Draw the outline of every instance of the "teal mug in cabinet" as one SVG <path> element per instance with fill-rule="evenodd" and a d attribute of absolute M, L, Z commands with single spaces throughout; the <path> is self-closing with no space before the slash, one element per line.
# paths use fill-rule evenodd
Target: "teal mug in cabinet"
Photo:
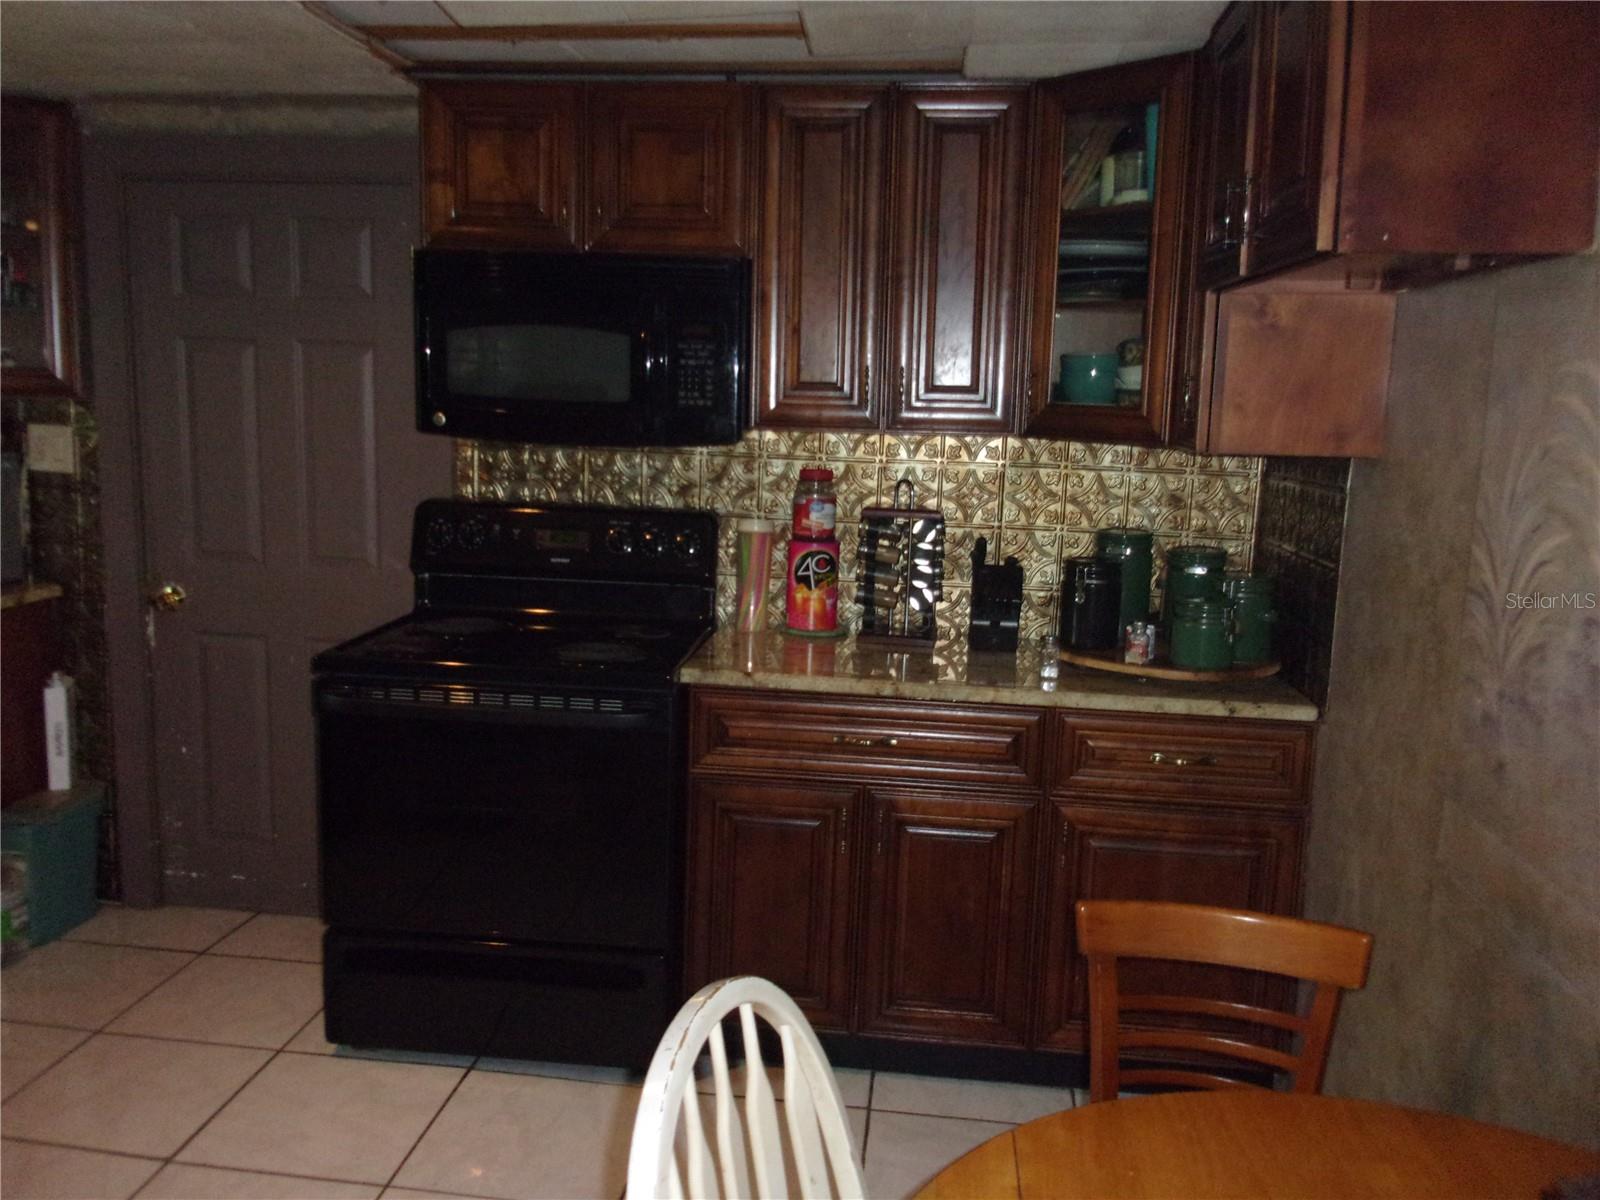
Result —
<path fill-rule="evenodd" d="M 1119 636 L 1125 633 L 1129 624 L 1136 621 L 1143 622 L 1149 617 L 1153 551 L 1153 535 L 1150 531 L 1127 529 L 1109 529 L 1096 532 L 1096 557 L 1121 564 L 1121 597 L 1119 611 Z"/>
<path fill-rule="evenodd" d="M 1163 599 L 1163 615 L 1170 624 L 1177 602 L 1187 599 L 1220 599 L 1222 595 L 1222 579 L 1226 564 L 1226 552 L 1223 548 L 1199 544 L 1183 544 L 1169 548 L 1166 558 L 1166 578 Z"/>
<path fill-rule="evenodd" d="M 1175 601 L 1170 634 L 1170 656 L 1172 665 L 1186 670 L 1217 671 L 1230 669 L 1234 660 L 1234 623 L 1230 606 L 1222 598 L 1190 598 Z"/>
<path fill-rule="evenodd" d="M 1089 354 L 1078 353 L 1060 355 L 1060 380 L 1063 394 L 1068 404 L 1104 406 L 1115 404 L 1115 377 L 1118 365 L 1118 356 L 1114 353 Z"/>
<path fill-rule="evenodd" d="M 1277 615 L 1274 607 L 1275 579 L 1271 574 L 1259 573 L 1227 572 L 1223 579 L 1223 593 L 1233 609 L 1235 626 L 1234 663 L 1238 665 L 1259 665 L 1271 662 L 1274 657 L 1274 637 Z"/>

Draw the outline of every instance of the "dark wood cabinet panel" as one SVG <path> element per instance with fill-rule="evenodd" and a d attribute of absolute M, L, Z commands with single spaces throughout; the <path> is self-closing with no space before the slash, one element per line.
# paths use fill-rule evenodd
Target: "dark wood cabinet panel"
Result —
<path fill-rule="evenodd" d="M 879 332 L 878 287 L 889 92 L 883 87 L 798 87 L 769 89 L 765 94 L 763 115 L 764 197 L 758 262 L 759 294 L 758 326 L 762 341 L 758 425 L 876 428 L 880 415 L 871 398 Z"/>
<path fill-rule="evenodd" d="M 1075 943 L 1074 903 L 1081 899 L 1143 899 L 1195 903 L 1289 914 L 1299 911 L 1299 862 L 1304 823 L 1294 814 L 1203 814 L 1069 800 L 1055 802 L 1045 886 L 1043 957 L 1035 1035 L 1040 1044 L 1080 1050 L 1087 1013 L 1086 969 Z M 1260 974 L 1199 965 L 1148 962 L 1126 966 L 1122 984 L 1128 993 L 1185 992 L 1250 1003 L 1279 1003 L 1282 991 Z"/>
<path fill-rule="evenodd" d="M 948 782 L 1036 788 L 1041 781 L 1045 714 L 1040 710 L 977 705 L 972 706 L 695 689 L 692 702 L 691 761 L 696 770 L 743 771 L 794 771 L 899 782 Z"/>
<path fill-rule="evenodd" d="M 453 82 L 426 82 L 421 88 L 424 221 L 425 234 L 435 243 L 502 244 L 531 249 L 561 250 L 577 248 L 579 199 L 578 133 L 582 88 L 571 84 Z"/>
<path fill-rule="evenodd" d="M 619 84 L 591 84 L 588 93 L 588 193 L 584 223 L 586 247 L 604 251 L 736 253 L 745 247 L 744 181 L 746 169 L 745 146 L 749 116 L 749 90 L 738 84 Z"/>
<path fill-rule="evenodd" d="M 859 1025 L 861 1032 L 950 1037 L 979 1042 L 1021 1045 L 1026 1039 L 1029 928 L 1031 924 L 1034 799 L 951 797 L 897 789 L 868 792 L 866 836 L 871 843 Z"/>
<path fill-rule="evenodd" d="M 1027 95 L 1025 88 L 915 87 L 899 92 L 895 136 L 896 199 L 892 235 L 895 309 L 892 330 L 895 375 L 888 383 L 890 428 L 1007 432 L 1013 423 L 1020 325 L 1018 321 Z"/>
<path fill-rule="evenodd" d="M 1325 146 L 1339 138 L 1348 7 L 1341 3 L 1307 3 L 1296 0 L 1275 0 L 1258 6 L 1258 77 L 1255 104 L 1254 156 L 1248 192 L 1244 272 L 1252 275 L 1298 262 L 1332 246 L 1334 208 L 1337 201 L 1337 156 L 1325 156 Z"/>
<path fill-rule="evenodd" d="M 791 994 L 817 1028 L 842 1030 L 847 1026 L 851 989 L 848 963 L 851 901 L 851 818 L 857 794 L 849 788 L 763 782 L 698 781 L 692 795 L 696 864 L 691 881 L 688 986 L 692 989 L 719 978 L 746 973 L 769 978 Z"/>

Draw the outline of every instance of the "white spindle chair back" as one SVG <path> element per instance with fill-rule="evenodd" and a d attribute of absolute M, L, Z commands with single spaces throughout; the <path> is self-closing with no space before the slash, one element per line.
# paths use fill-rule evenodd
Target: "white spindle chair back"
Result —
<path fill-rule="evenodd" d="M 809 1022 L 787 994 L 767 980 L 746 975 L 709 984 L 686 1002 L 664 1033 L 646 1077 L 635 1122 L 628 1171 L 627 1200 L 745 1200 L 788 1200 L 791 1180 L 804 1200 L 859 1200 L 863 1194 L 862 1174 L 833 1072 Z M 757 1017 L 776 1030 L 783 1059 L 782 1127 L 775 1095 L 761 1055 Z M 745 1063 L 745 1093 L 742 1106 L 735 1095 L 723 1031 L 723 1018 L 737 1012 Z M 695 1067 L 703 1049 L 709 1049 L 711 1069 L 710 1138 L 695 1084 Z"/>

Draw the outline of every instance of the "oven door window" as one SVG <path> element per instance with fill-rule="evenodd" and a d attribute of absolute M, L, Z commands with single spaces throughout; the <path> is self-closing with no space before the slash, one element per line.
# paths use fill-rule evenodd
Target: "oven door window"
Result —
<path fill-rule="evenodd" d="M 417 714 L 323 711 L 319 717 L 319 760 L 324 916 L 347 930 L 398 930 L 491 940 L 660 949 L 676 944 L 678 919 L 677 876 L 682 853 L 675 763 L 664 719 L 653 730 L 625 721 L 613 730 L 602 720 L 576 727 Z"/>
<path fill-rule="evenodd" d="M 624 332 L 551 324 L 509 324 L 462 327 L 448 331 L 445 348 L 446 384 L 451 395 L 556 405 L 615 406 L 628 404 L 632 398 L 633 338 Z"/>

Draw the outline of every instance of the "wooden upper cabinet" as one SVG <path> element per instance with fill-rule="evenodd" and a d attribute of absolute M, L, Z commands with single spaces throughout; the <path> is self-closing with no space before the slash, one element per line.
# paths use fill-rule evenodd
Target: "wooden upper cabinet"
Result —
<path fill-rule="evenodd" d="M 1254 4 L 1238 4 L 1226 11 L 1198 57 L 1196 88 L 1196 150 L 1193 167 L 1193 185 L 1199 194 L 1196 215 L 1199 231 L 1199 276 L 1201 287 L 1217 287 L 1237 279 L 1240 273 L 1246 188 L 1249 169 L 1249 142 L 1255 42 Z"/>
<path fill-rule="evenodd" d="M 584 223 L 586 247 L 604 251 L 738 253 L 746 244 L 744 207 L 749 90 L 739 84 L 617 84 L 591 84 L 588 91 L 588 195 Z"/>
<path fill-rule="evenodd" d="M 879 327 L 878 280 L 882 238 L 883 178 L 889 105 L 886 87 L 798 87 L 767 90 L 763 107 L 764 195 L 758 256 L 758 326 L 762 348 L 757 423 L 769 427 L 790 425 L 872 429 L 880 420 L 871 398 Z"/>
<path fill-rule="evenodd" d="M 897 303 L 890 328 L 894 377 L 885 381 L 889 428 L 1006 433 L 1012 426 L 1022 325 L 1018 319 L 1028 90 L 1020 87 L 926 87 L 902 89 L 897 102 L 894 163 L 896 178 L 892 241 L 891 292 Z"/>
<path fill-rule="evenodd" d="M 1181 326 L 1187 235 L 1184 224 L 1190 153 L 1189 122 L 1194 56 L 1181 55 L 1065 77 L 1041 85 L 1033 143 L 1035 224 L 1031 240 L 1032 299 L 1025 429 L 1031 435 L 1141 444 L 1159 443 L 1182 383 Z M 1089 365 L 1095 377 L 1080 374 Z"/>
<path fill-rule="evenodd" d="M 578 248 L 579 178 L 577 144 L 582 85 L 429 81 L 421 87 L 424 225 L 429 240 L 436 243 L 499 244 L 530 249 L 559 250 Z"/>
<path fill-rule="evenodd" d="M 1244 248 L 1244 272 L 1258 273 L 1305 259 L 1332 242 L 1332 222 L 1337 200 L 1337 160 L 1324 152 L 1337 141 L 1343 104 L 1343 49 L 1346 43 L 1348 10 L 1343 3 L 1272 2 L 1256 6 L 1258 63 L 1253 136 L 1253 157 L 1246 196 L 1248 236 Z"/>

